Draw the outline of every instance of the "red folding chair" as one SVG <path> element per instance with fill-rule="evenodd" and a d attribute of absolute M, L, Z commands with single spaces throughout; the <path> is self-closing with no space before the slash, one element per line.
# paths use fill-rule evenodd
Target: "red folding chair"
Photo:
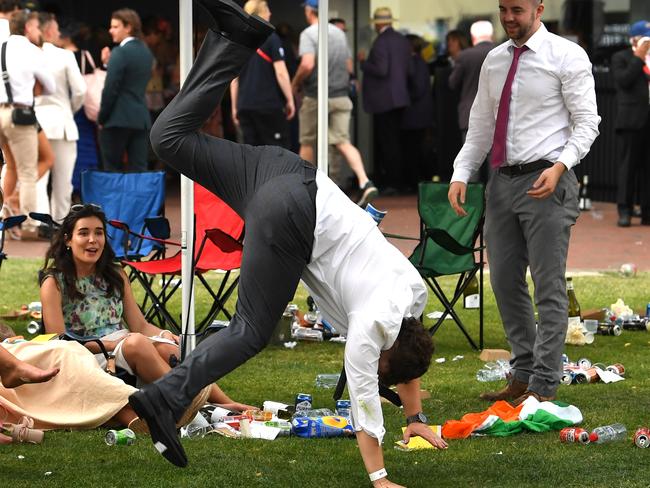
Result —
<path fill-rule="evenodd" d="M 208 312 L 196 327 L 197 334 L 211 324 L 215 317 L 222 311 L 229 321 L 233 316 L 224 306 L 238 284 L 239 276 L 232 277 L 232 272 L 240 267 L 243 248 L 241 241 L 243 236 L 244 222 L 235 212 L 220 199 L 196 183 L 194 189 L 195 234 L 199 245 L 195 246 L 194 261 L 194 271 L 195 275 L 212 298 L 212 303 Z M 123 264 L 128 265 L 134 270 L 136 278 L 143 288 L 151 303 L 143 312 L 148 321 L 156 322 L 163 327 L 167 325 L 180 332 L 181 328 L 179 323 L 167 309 L 167 303 L 181 285 L 181 252 L 169 258 L 142 262 L 138 261 L 124 261 Z M 222 270 L 224 274 L 216 292 L 204 276 L 210 270 Z M 161 290 L 155 291 L 155 275 L 162 275 L 167 278 L 162 281 Z"/>

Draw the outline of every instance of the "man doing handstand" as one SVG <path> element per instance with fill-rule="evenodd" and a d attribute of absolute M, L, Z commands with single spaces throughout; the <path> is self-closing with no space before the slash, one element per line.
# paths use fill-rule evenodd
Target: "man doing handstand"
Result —
<path fill-rule="evenodd" d="M 447 444 L 429 429 L 421 412 L 419 377 L 427 371 L 434 348 L 429 334 L 416 319 L 426 306 L 427 292 L 418 272 L 396 248 L 387 242 L 369 215 L 347 198 L 329 178 L 293 153 L 279 147 L 242 145 L 202 134 L 199 130 L 218 104 L 225 90 L 274 28 L 261 19 L 246 14 L 232 0 L 204 0 L 200 1 L 214 20 L 181 91 L 158 118 L 151 131 L 152 145 L 158 156 L 179 172 L 210 190 L 235 210 L 246 222 L 236 311 L 228 328 L 205 339 L 183 362 L 164 377 L 129 397 L 131 405 L 141 418 L 147 420 L 155 446 L 167 460 L 181 467 L 188 463 L 174 425 L 199 391 L 253 357 L 267 344 L 288 302 L 292 299 L 301 277 L 325 316 L 347 336 L 345 367 L 352 407 L 352 421 L 365 466 L 375 486 L 398 486 L 387 480 L 381 444 L 385 432 L 377 383 L 396 384 L 408 425 L 404 438 L 417 434 L 439 448 Z"/>

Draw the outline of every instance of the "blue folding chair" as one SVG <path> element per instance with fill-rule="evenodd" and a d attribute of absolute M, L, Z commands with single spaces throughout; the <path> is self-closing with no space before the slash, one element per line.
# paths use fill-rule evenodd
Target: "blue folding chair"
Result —
<path fill-rule="evenodd" d="M 82 173 L 81 182 L 81 196 L 83 202 L 100 205 L 113 228 L 108 234 L 109 241 L 118 259 L 138 260 L 149 255 L 153 252 L 159 254 L 164 252 L 164 243 L 154 240 L 140 238 L 140 234 L 164 240 L 169 238 L 169 224 L 164 217 L 165 185 L 165 171 L 131 172 L 113 172 L 97 170 L 87 170 Z"/>
<path fill-rule="evenodd" d="M 0 218 L 0 267 L 3 261 L 7 259 L 7 255 L 4 251 L 4 247 L 6 232 L 10 228 L 18 226 L 27 219 L 25 215 L 14 215 L 16 216 L 11 216 L 5 219 Z"/>

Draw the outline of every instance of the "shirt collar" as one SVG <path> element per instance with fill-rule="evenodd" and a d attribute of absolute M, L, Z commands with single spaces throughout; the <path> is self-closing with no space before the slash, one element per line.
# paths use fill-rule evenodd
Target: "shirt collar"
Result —
<path fill-rule="evenodd" d="M 130 41 L 135 39 L 135 37 L 131 36 L 129 36 L 122 40 L 119 45 L 120 47 L 123 46 Z"/>
<path fill-rule="evenodd" d="M 535 52 L 539 50 L 544 41 L 548 35 L 548 31 L 543 23 L 541 23 L 537 31 L 526 41 L 525 45 L 531 50 Z M 509 51 L 511 46 L 513 49 L 517 47 L 513 40 L 509 38 L 508 43 L 508 49 Z"/>

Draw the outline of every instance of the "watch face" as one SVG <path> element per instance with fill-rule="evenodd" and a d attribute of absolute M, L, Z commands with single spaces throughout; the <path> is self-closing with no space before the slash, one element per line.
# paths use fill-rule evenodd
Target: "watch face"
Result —
<path fill-rule="evenodd" d="M 428 421 L 427 417 L 421 412 L 420 411 L 417 415 L 418 420 L 422 423 L 425 423 L 425 425 Z"/>

